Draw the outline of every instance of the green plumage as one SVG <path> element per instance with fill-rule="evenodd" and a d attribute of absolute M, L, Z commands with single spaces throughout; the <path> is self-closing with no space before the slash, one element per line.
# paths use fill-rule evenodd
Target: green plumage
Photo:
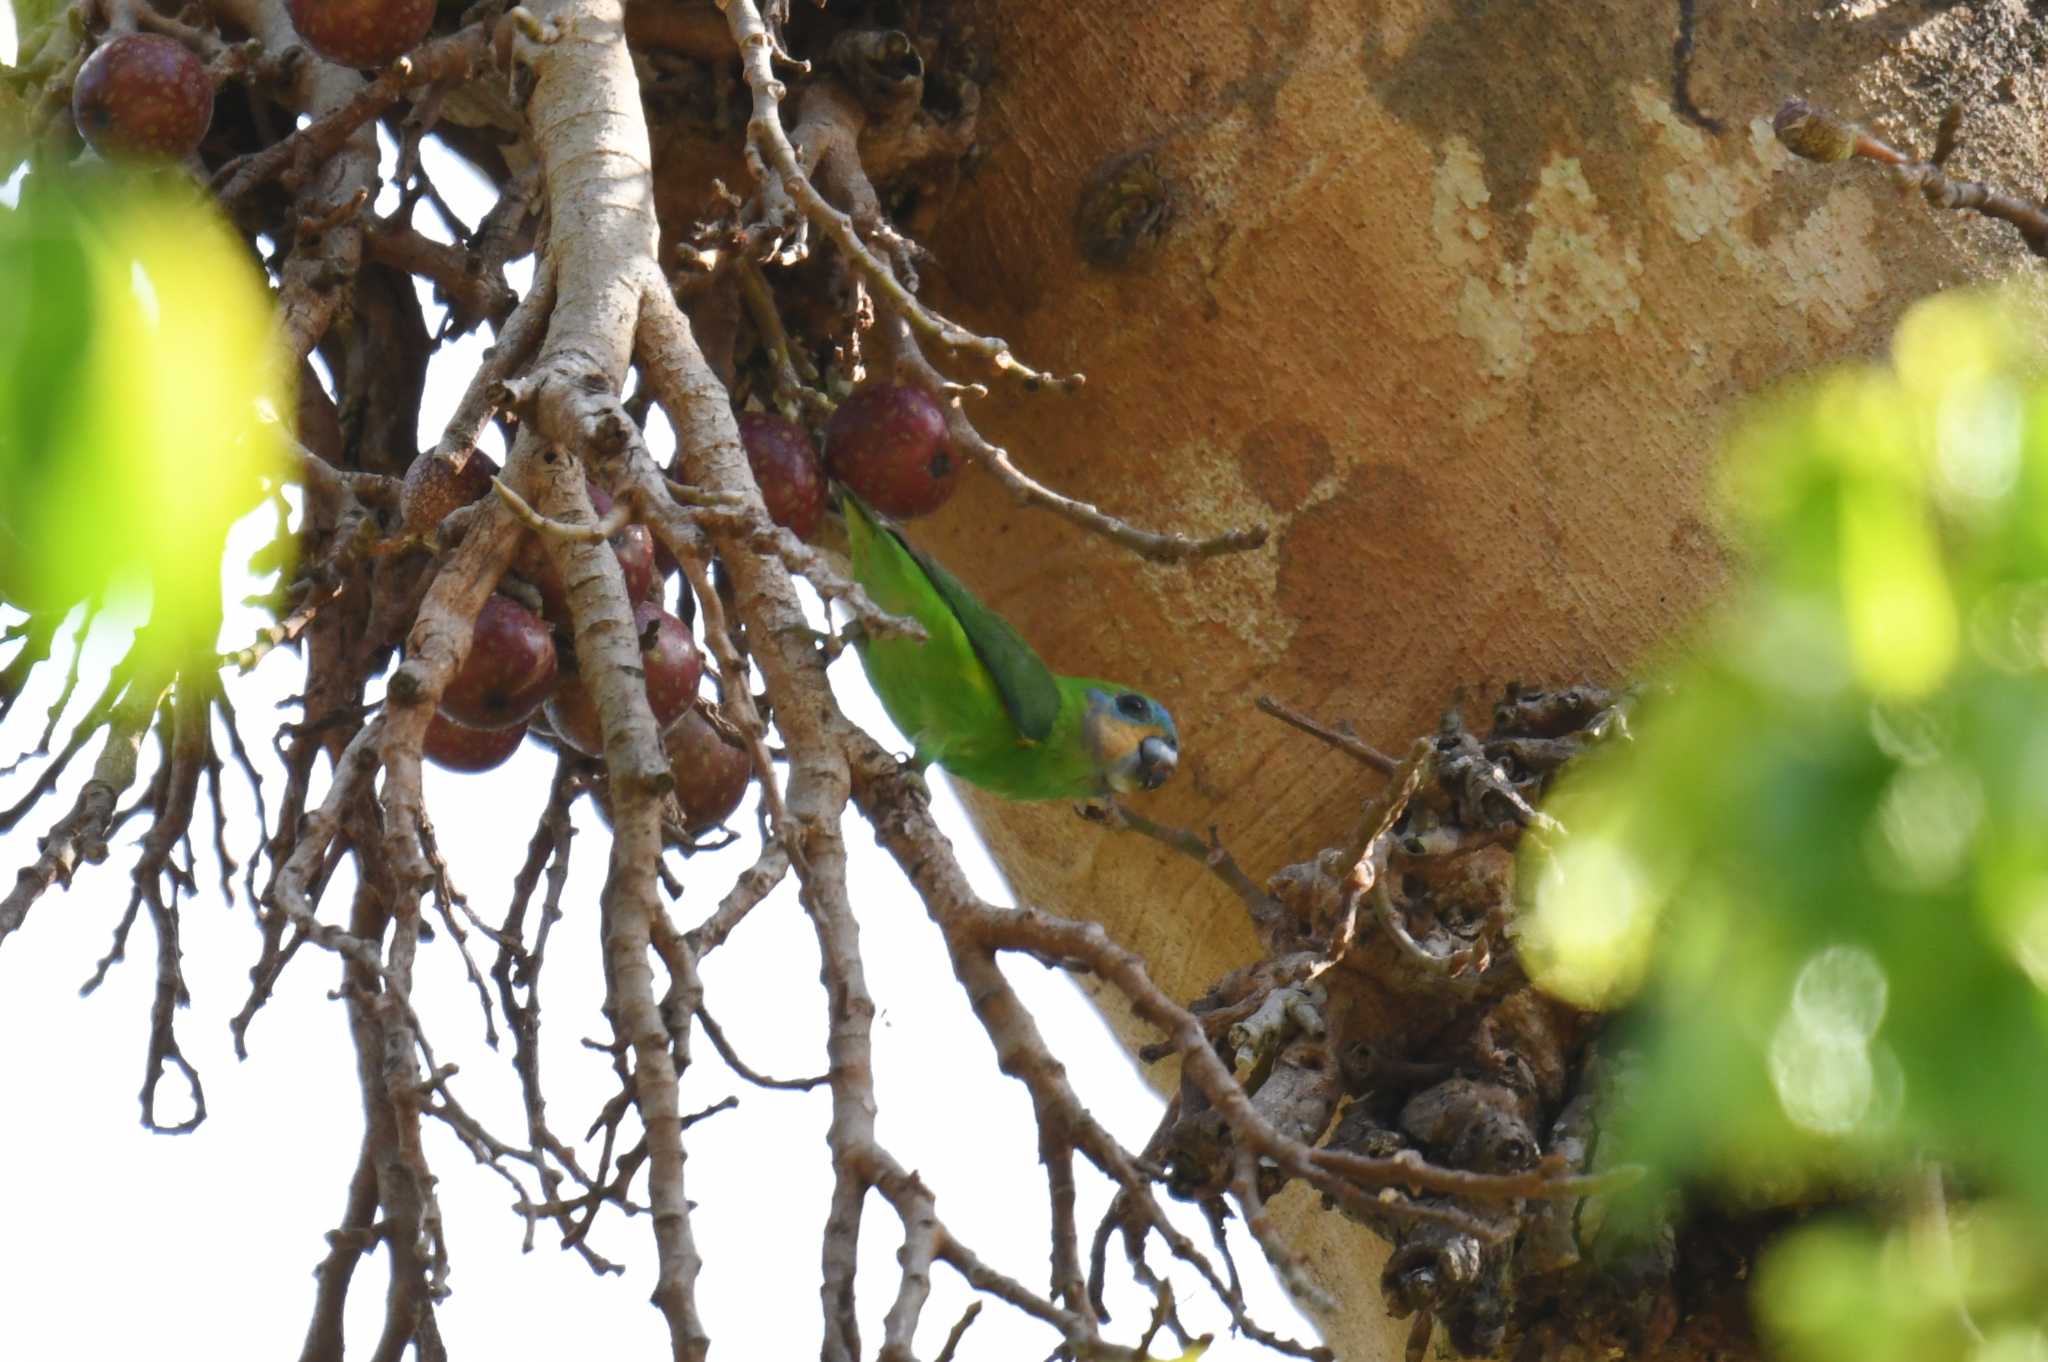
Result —
<path fill-rule="evenodd" d="M 912 740 L 919 763 L 936 763 L 958 778 L 1014 800 L 1083 799 L 1133 785 L 1133 755 L 1146 738 L 1158 739 L 1178 753 L 1172 720 L 1156 702 L 1109 682 L 1055 675 L 1009 624 L 849 493 L 842 493 L 853 575 L 882 610 L 918 620 L 928 640 L 862 639 L 856 644 L 865 672 L 892 720 Z"/>

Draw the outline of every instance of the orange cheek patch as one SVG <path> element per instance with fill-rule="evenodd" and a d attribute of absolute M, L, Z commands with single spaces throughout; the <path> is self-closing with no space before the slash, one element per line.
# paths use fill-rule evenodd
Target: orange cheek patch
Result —
<path fill-rule="evenodd" d="M 1135 725 L 1111 719 L 1106 719 L 1096 725 L 1094 737 L 1098 758 L 1103 765 L 1113 765 L 1128 758 L 1147 737 L 1154 736 L 1158 730 L 1152 725 Z"/>

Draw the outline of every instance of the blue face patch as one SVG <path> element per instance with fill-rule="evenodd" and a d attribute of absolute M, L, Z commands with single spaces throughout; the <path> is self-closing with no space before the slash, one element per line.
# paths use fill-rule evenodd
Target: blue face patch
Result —
<path fill-rule="evenodd" d="M 1178 733 L 1169 712 L 1156 701 L 1135 691 L 1092 689 L 1088 692 L 1089 712 L 1084 727 L 1091 750 L 1108 787 L 1123 792 L 1153 788 L 1167 777 L 1177 760 Z"/>
<path fill-rule="evenodd" d="M 1129 723 L 1155 727 L 1160 735 L 1177 742 L 1177 731 L 1170 715 L 1161 704 L 1137 692 L 1127 691 L 1112 696 L 1102 696 L 1110 705 L 1119 718 Z"/>

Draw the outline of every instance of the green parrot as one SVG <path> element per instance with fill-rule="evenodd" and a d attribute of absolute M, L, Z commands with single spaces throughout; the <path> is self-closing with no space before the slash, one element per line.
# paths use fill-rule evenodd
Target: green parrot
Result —
<path fill-rule="evenodd" d="M 882 610 L 918 620 L 928 641 L 860 637 L 855 644 L 867 676 L 893 722 L 912 740 L 917 766 L 935 763 L 961 780 L 1011 800 L 1077 800 L 1158 788 L 1178 765 L 1176 724 L 1162 704 L 1141 693 L 1109 681 L 1056 675 L 1006 621 L 975 599 L 957 579 L 910 544 L 852 493 L 841 490 L 853 576 Z"/>

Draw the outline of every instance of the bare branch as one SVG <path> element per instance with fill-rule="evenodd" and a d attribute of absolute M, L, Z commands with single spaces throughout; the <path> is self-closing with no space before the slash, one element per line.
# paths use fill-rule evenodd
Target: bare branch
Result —
<path fill-rule="evenodd" d="M 694 1013 L 706 1035 L 727 1065 L 748 1082 L 766 1089 L 802 1091 L 812 1090 L 829 1082 L 829 1076 L 823 1075 L 801 1079 L 775 1079 L 762 1076 L 741 1061 L 713 1017 L 699 1004 Z"/>
<path fill-rule="evenodd" d="M 1259 710 L 1319 739 L 1355 758 L 1380 773 L 1391 775 L 1400 764 L 1397 760 L 1366 743 L 1344 724 L 1334 728 L 1325 725 L 1269 696 L 1259 696 L 1255 703 Z"/>
<path fill-rule="evenodd" d="M 107 720 L 107 739 L 93 771 L 70 810 L 42 841 L 38 860 L 18 873 L 16 885 L 0 903 L 0 945 L 21 925 L 34 902 L 55 882 L 67 883 L 79 863 L 104 861 L 108 851 L 105 840 L 117 802 L 135 780 L 140 744 L 169 681 L 168 676 L 132 679 Z"/>

